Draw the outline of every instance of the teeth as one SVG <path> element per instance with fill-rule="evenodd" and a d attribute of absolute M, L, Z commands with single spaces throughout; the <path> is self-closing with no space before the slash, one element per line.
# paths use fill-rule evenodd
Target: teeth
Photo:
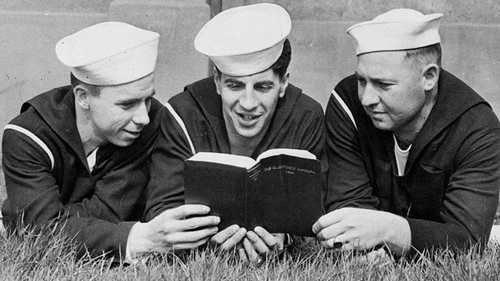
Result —
<path fill-rule="evenodd" d="M 240 117 L 245 121 L 249 121 L 253 120 L 257 118 L 256 116 L 248 115 L 246 115 L 240 114 Z"/>

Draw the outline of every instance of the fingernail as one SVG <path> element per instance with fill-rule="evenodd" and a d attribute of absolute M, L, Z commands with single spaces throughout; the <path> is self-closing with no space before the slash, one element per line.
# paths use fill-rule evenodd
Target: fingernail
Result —
<path fill-rule="evenodd" d="M 258 235 L 262 235 L 262 232 L 261 228 L 257 227 L 254 229 L 254 232 L 258 234 Z"/>

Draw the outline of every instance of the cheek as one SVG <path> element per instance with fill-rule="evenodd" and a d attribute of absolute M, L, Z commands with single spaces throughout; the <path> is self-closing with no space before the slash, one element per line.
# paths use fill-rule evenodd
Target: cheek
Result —
<path fill-rule="evenodd" d="M 221 95 L 222 105 L 223 110 L 228 112 L 233 108 L 237 101 L 237 99 L 226 96 Z"/>
<path fill-rule="evenodd" d="M 260 104 L 264 107 L 269 111 L 274 111 L 279 100 L 279 93 L 268 93 L 266 94 L 262 94 L 260 97 Z"/>

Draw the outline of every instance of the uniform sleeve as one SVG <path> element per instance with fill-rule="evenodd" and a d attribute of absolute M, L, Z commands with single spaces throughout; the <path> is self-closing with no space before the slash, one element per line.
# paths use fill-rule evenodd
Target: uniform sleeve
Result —
<path fill-rule="evenodd" d="M 427 220 L 408 219 L 412 235 L 412 252 L 433 248 L 444 247 L 451 245 L 459 247 L 469 246 L 478 242 L 482 249 L 486 246 L 497 209 L 500 183 L 500 130 L 497 125 L 491 126 L 487 124 L 498 124 L 496 120 L 484 120 L 463 142 L 455 158 L 456 169 L 451 175 L 444 196 L 444 200 L 439 222 Z"/>
<path fill-rule="evenodd" d="M 110 254 L 116 258 L 120 258 L 120 253 L 125 250 L 128 234 L 133 223 L 118 223 L 118 214 L 111 215 L 115 210 L 111 210 L 106 204 L 108 198 L 100 199 L 98 194 L 94 194 L 91 198 L 80 203 L 64 205 L 61 200 L 60 191 L 55 179 L 51 173 L 51 163 L 47 154 L 39 145 L 23 134 L 7 129 L 4 133 L 2 146 L 3 154 L 3 163 L 7 192 L 7 199 L 3 207 L 4 223 L 12 230 L 29 225 L 33 226 L 38 230 L 51 226 L 62 227 L 70 237 L 74 237 L 79 245 L 85 245 L 86 249 L 82 247 L 79 251 L 79 256 L 84 255 L 87 249 L 95 256 L 105 253 Z M 93 211 L 83 212 L 84 208 Z M 111 191 L 117 187 L 108 187 Z M 105 219 L 98 219 L 98 215 Z"/>
<path fill-rule="evenodd" d="M 306 129 L 299 136 L 303 138 L 302 140 L 301 149 L 307 150 L 316 155 L 316 157 L 322 161 L 322 167 L 326 168 L 326 157 L 324 157 L 324 147 L 326 136 L 324 117 L 323 110 L 318 103 L 318 108 L 312 111 L 312 120 L 305 121 L 309 124 L 304 124 L 304 126 L 299 126 Z"/>
<path fill-rule="evenodd" d="M 89 198 L 77 203 L 66 205 L 65 210 L 69 217 L 66 228 L 74 231 L 78 240 L 83 242 L 89 250 L 93 251 L 93 256 L 109 252 L 115 259 L 124 260 L 129 233 L 133 224 L 141 219 L 145 204 L 145 196 L 144 192 L 149 178 L 149 159 L 151 147 L 146 146 L 135 154 L 131 155 L 130 159 L 108 171 L 95 184 L 93 195 Z"/>
<path fill-rule="evenodd" d="M 52 170 L 53 163 L 49 156 L 51 152 L 43 149 L 43 144 L 37 143 L 33 138 L 14 130 L 5 130 L 2 143 L 3 161 L 7 192 L 7 198 L 3 206 L 4 222 L 11 230 L 20 229 L 28 224 L 38 230 L 53 226 L 62 227 L 70 237 L 75 237 L 76 242 L 83 247 L 79 248 L 79 257 L 89 252 L 94 256 L 105 254 L 118 260 L 123 260 L 129 232 L 135 222 L 126 220 L 133 218 L 139 219 L 142 215 L 145 203 L 141 201 L 149 176 L 149 155 L 155 140 L 156 129 L 151 129 L 148 136 L 144 136 L 145 141 L 135 146 L 122 149 L 121 155 L 110 155 L 104 162 L 104 167 L 96 167 L 95 170 L 103 170 L 102 175 L 96 176 L 97 181 L 87 177 L 76 180 L 76 185 L 71 189 L 62 189 L 58 184 Z M 85 198 L 81 201 L 70 203 L 64 203 L 62 197 Z M 63 192 L 73 192 L 73 194 L 64 196 Z"/>
<path fill-rule="evenodd" d="M 178 121 L 174 116 L 175 112 L 171 109 L 172 111 L 167 110 L 161 123 L 156 143 L 151 156 L 150 180 L 146 188 L 147 200 L 145 214 L 145 221 L 149 221 L 164 211 L 184 204 L 184 181 L 183 177 L 184 161 L 193 155 L 193 151 L 183 130 Z"/>
<path fill-rule="evenodd" d="M 372 195 L 372 187 L 370 186 L 369 177 L 365 168 L 363 161 L 357 130 L 354 119 L 349 116 L 349 109 L 339 96 L 334 92 L 330 98 L 327 106 L 325 115 L 327 136 L 325 149 L 329 164 L 328 181 L 328 186 L 326 200 L 326 208 L 327 212 L 344 207 L 356 207 L 372 209 L 376 209 L 378 205 L 378 199 Z"/>

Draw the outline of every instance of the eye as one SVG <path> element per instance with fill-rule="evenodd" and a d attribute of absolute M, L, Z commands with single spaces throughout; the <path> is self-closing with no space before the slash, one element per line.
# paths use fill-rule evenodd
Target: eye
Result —
<path fill-rule="evenodd" d="M 255 90 L 259 91 L 260 92 L 268 92 L 274 88 L 274 84 L 264 83 L 263 84 L 259 84 L 255 85 Z"/>
<path fill-rule="evenodd" d="M 393 84 L 389 83 L 381 82 L 379 82 L 377 83 L 379 88 L 386 90 L 390 88 Z"/>
<path fill-rule="evenodd" d="M 363 77 L 356 75 L 356 79 L 358 83 L 358 85 L 362 86 L 366 85 L 366 81 Z"/>
<path fill-rule="evenodd" d="M 228 83 L 227 82 L 226 87 L 233 91 L 238 91 L 242 89 L 244 87 L 240 84 L 234 83 Z"/>
<path fill-rule="evenodd" d="M 132 108 L 138 103 L 134 101 L 130 101 L 132 102 L 125 102 L 117 104 L 122 108 L 122 109 L 127 110 Z"/>

